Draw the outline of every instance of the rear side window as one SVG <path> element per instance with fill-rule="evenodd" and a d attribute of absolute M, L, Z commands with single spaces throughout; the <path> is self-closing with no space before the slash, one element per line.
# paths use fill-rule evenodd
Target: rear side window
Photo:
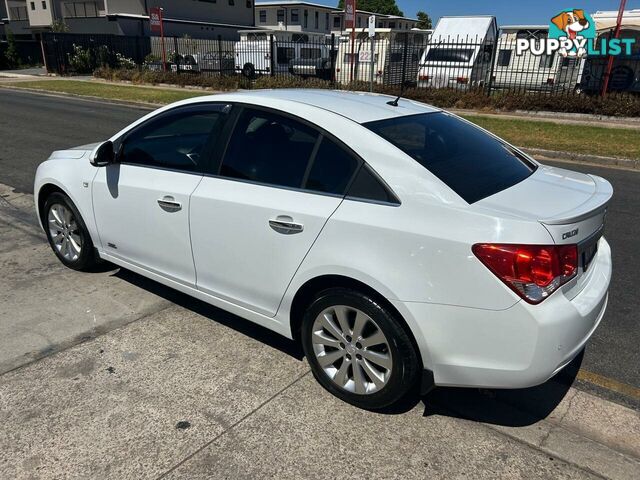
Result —
<path fill-rule="evenodd" d="M 399 201 L 382 182 L 372 170 L 365 163 L 359 171 L 349 189 L 347 196 L 353 199 L 367 200 L 377 202 L 394 204 L 399 205 Z"/>
<path fill-rule="evenodd" d="M 334 142 L 324 136 L 317 152 L 307 180 L 305 185 L 305 189 L 334 194 L 343 194 L 357 167 L 359 162 L 356 158 Z"/>
<path fill-rule="evenodd" d="M 300 188 L 319 134 L 309 127 L 290 118 L 264 111 L 245 108 L 238 120 L 223 160 L 220 173 L 222 176 L 286 187 Z"/>
<path fill-rule="evenodd" d="M 535 170 L 536 166 L 518 153 L 510 146 L 470 124 L 443 112 L 439 112 L 400 117 L 368 123 L 364 125 L 409 155 L 441 180 L 467 202 L 472 203 L 508 188 L 527 178 Z"/>

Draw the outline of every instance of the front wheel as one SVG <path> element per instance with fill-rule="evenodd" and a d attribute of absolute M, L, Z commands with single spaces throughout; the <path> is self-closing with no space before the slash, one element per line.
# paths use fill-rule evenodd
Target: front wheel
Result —
<path fill-rule="evenodd" d="M 52 249 L 61 262 L 67 267 L 77 270 L 86 270 L 94 267 L 97 262 L 91 237 L 79 212 L 69 197 L 61 192 L 54 192 L 45 200 L 43 215 L 43 221 L 47 238 Z"/>
<path fill-rule="evenodd" d="M 375 410 L 390 406 L 403 398 L 416 385 L 420 366 L 418 354 L 406 331 L 395 317 L 374 298 L 355 291 L 340 288 L 322 291 L 309 306 L 304 316 L 301 335 L 304 351 L 314 376 L 325 389 L 339 398 L 360 408 Z"/>

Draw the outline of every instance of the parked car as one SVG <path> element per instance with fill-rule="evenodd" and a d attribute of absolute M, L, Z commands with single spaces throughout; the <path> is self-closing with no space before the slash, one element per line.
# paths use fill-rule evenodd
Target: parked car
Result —
<path fill-rule="evenodd" d="M 612 187 L 605 179 L 538 163 L 513 146 L 464 119 L 424 104 L 377 94 L 320 90 L 280 90 L 231 93 L 188 99 L 150 113 L 103 142 L 55 152 L 37 170 L 34 188 L 37 214 L 53 251 L 65 266 L 85 271 L 102 258 L 301 342 L 315 377 L 329 392 L 359 407 L 377 409 L 395 403 L 421 382 L 423 391 L 437 385 L 518 389 L 542 383 L 566 366 L 584 347 L 604 315 L 611 272 L 611 249 L 602 234 Z"/>
<path fill-rule="evenodd" d="M 327 34 L 301 33 L 278 30 L 261 30 L 251 30 L 239 31 L 240 39 L 235 45 L 235 62 L 237 72 L 248 78 L 254 78 L 258 75 L 262 75 L 274 73 L 288 73 L 292 60 L 303 59 L 328 58 L 330 48 L 326 46 Z"/>
<path fill-rule="evenodd" d="M 471 87 L 481 87 L 488 83 L 493 55 L 493 50 L 497 35 L 497 26 L 495 16 L 461 16 L 459 17 L 441 17 L 434 30 L 429 43 L 423 54 L 420 62 L 417 80 L 418 87 L 443 88 L 453 88 L 465 91 Z"/>

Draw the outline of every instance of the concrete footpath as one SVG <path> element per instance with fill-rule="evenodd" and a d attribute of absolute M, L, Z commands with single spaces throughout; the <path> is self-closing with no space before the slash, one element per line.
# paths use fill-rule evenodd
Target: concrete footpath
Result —
<path fill-rule="evenodd" d="M 19 478 L 344 478 L 587 478 L 640 479 L 640 413 L 564 384 L 562 377 L 532 389 L 505 392 L 439 388 L 423 398 L 416 398 L 390 412 L 375 413 L 359 410 L 335 399 L 316 383 L 296 345 L 250 323 L 127 272 L 106 266 L 96 273 L 74 273 L 57 262 L 32 216 L 32 196 L 0 187 L 0 478 Z"/>

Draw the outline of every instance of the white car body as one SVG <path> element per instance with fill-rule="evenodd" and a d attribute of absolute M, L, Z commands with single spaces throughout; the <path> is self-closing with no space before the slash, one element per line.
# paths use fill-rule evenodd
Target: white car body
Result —
<path fill-rule="evenodd" d="M 294 339 L 292 307 L 297 294 L 309 282 L 337 277 L 367 285 L 391 303 L 409 327 L 417 345 L 424 369 L 431 370 L 436 385 L 511 388 L 527 387 L 544 382 L 576 356 L 596 329 L 605 311 L 612 268 L 610 248 L 603 236 L 598 241 L 598 249 L 589 267 L 537 305 L 529 304 L 503 283 L 471 252 L 477 242 L 548 244 L 581 243 L 602 226 L 613 188 L 602 178 L 538 164 L 529 178 L 493 195 L 470 204 L 419 163 L 361 123 L 439 110 L 420 103 L 401 99 L 397 106 L 387 105 L 388 95 L 307 90 L 281 90 L 223 94 L 185 100 L 151 113 L 114 135 L 112 141 L 154 116 L 180 106 L 211 102 L 249 105 L 275 109 L 306 120 L 346 143 L 381 177 L 400 200 L 397 206 L 233 180 L 213 175 L 190 174 L 123 164 L 111 170 L 89 164 L 95 145 L 56 152 L 38 167 L 34 187 L 37 208 L 42 208 L 42 193 L 53 186 L 65 192 L 77 206 L 100 257 Z M 304 231 L 296 235 L 280 235 L 268 227 L 269 219 L 285 215 L 304 225 Z M 157 200 L 170 196 L 184 208 L 171 214 L 158 207 Z M 116 186 L 106 177 L 117 171 Z"/>

